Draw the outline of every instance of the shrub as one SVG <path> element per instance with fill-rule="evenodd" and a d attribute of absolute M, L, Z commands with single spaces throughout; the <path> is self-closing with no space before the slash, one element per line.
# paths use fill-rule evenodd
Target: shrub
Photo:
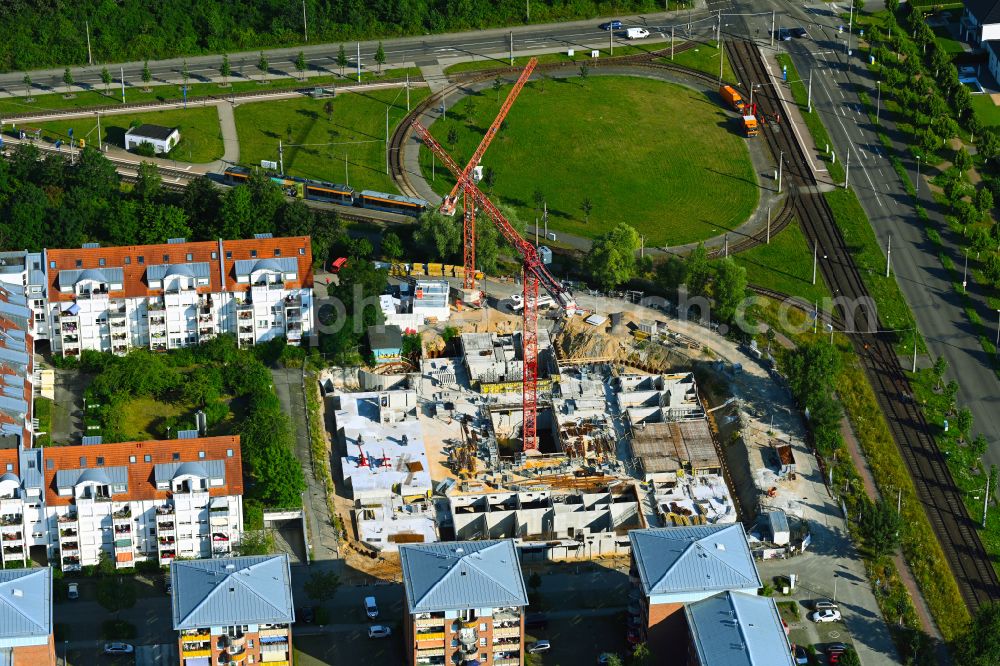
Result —
<path fill-rule="evenodd" d="M 101 632 L 102 638 L 106 640 L 122 640 L 135 638 L 137 634 L 137 629 L 132 623 L 119 619 L 111 619 L 103 622 Z"/>

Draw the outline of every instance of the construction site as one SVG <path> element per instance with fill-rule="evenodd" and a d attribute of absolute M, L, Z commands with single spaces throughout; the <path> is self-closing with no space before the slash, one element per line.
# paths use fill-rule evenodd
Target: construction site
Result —
<path fill-rule="evenodd" d="M 421 334 L 424 355 L 418 372 L 395 374 L 360 372 L 354 382 L 323 377 L 328 412 L 333 407 L 332 445 L 350 507 L 353 537 L 381 562 L 402 543 L 513 537 L 526 559 L 556 560 L 623 556 L 629 552 L 629 529 L 752 521 L 761 505 L 759 495 L 777 498 L 751 430 L 741 439 L 749 418 L 739 397 L 711 395 L 718 407 L 710 408 L 695 376 L 699 371 L 732 388 L 743 367 L 715 360 L 713 349 L 692 337 L 691 322 L 668 319 L 665 304 L 652 307 L 574 296 L 568 285 L 551 276 L 535 245 L 525 240 L 477 185 L 482 173 L 478 163 L 535 64 L 530 61 L 467 166 L 462 169 L 415 119 L 413 130 L 457 180 L 439 211 L 455 217 L 461 203 L 465 260 L 462 270 L 433 271 L 434 283 L 395 269 L 381 304 L 386 316 Z M 520 280 L 491 284 L 486 299 L 483 276 L 475 270 L 475 215 L 486 215 L 522 260 Z M 788 450 L 778 456 L 777 477 L 795 477 L 784 461 L 795 458 Z M 736 479 L 755 481 L 734 487 L 731 464 L 741 467 Z M 719 335 L 709 334 L 714 343 L 733 346 Z M 761 366 L 753 375 L 773 384 Z M 446 320 L 450 340 L 442 338 Z"/>

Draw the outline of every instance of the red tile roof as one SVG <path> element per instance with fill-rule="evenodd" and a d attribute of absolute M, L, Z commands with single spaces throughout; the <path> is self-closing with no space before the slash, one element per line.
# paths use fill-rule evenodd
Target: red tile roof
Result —
<path fill-rule="evenodd" d="M 164 463 L 198 461 L 200 452 L 205 451 L 205 460 L 225 460 L 226 477 L 224 486 L 209 488 L 210 496 L 243 495 L 242 461 L 239 436 L 219 436 L 201 438 L 114 443 L 79 446 L 55 446 L 46 448 L 44 454 L 46 502 L 49 506 L 66 506 L 72 503 L 72 497 L 59 496 L 55 483 L 56 473 L 60 470 L 80 469 L 80 457 L 86 457 L 88 468 L 96 468 L 97 457 L 104 458 L 104 467 L 123 466 L 128 468 L 128 493 L 114 498 L 120 501 L 131 501 L 157 499 L 167 499 L 170 495 L 169 491 L 157 490 L 154 478 L 154 465 Z M 232 458 L 226 454 L 230 448 L 233 452 Z M 130 462 L 130 456 L 135 456 L 135 463 Z M 147 463 L 145 456 L 151 457 Z"/>
<path fill-rule="evenodd" d="M 58 279 L 59 271 L 110 268 L 122 268 L 124 274 L 123 289 L 110 292 L 112 298 L 139 297 L 161 294 L 162 290 L 149 288 L 146 278 L 146 270 L 149 266 L 167 264 L 208 263 L 210 268 L 210 287 L 198 288 L 199 292 L 246 291 L 250 285 L 236 283 L 235 261 L 256 258 L 293 257 L 298 260 L 298 282 L 289 284 L 290 288 L 313 287 L 311 240 L 308 236 L 295 237 L 218 241 L 206 241 L 151 245 L 71 249 L 51 249 L 46 252 L 47 262 L 48 297 L 50 301 L 74 301 L 73 293 L 60 293 Z"/>

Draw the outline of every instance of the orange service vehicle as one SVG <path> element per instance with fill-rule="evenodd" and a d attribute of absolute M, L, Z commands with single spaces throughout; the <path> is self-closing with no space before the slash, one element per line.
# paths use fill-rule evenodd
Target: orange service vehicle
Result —
<path fill-rule="evenodd" d="M 726 103 L 730 105 L 734 110 L 742 114 L 747 105 L 740 94 L 731 86 L 727 85 L 721 87 L 719 91 L 720 95 Z"/>

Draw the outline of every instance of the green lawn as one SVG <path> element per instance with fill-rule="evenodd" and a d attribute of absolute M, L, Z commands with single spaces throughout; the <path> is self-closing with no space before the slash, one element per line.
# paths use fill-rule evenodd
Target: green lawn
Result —
<path fill-rule="evenodd" d="M 169 127 L 179 127 L 182 141 L 169 153 L 170 158 L 185 162 L 202 163 L 212 162 L 222 157 L 224 150 L 216 107 L 193 106 L 187 109 L 178 109 L 141 113 L 125 113 L 113 115 L 101 115 L 101 131 L 105 142 L 124 149 L 124 134 L 133 122 L 158 124 Z M 43 129 L 43 138 L 53 142 L 57 139 L 68 140 L 68 129 L 73 128 L 75 139 L 84 138 L 88 144 L 96 143 L 97 123 L 96 118 L 89 117 L 39 123 L 27 123 L 32 127 Z"/>
<path fill-rule="evenodd" d="M 625 221 L 645 236 L 646 246 L 676 245 L 713 237 L 746 221 L 758 202 L 756 176 L 735 121 L 715 102 L 688 88 L 643 78 L 592 76 L 531 82 L 526 86 L 482 163 L 496 172 L 495 200 L 513 207 L 526 224 L 536 216 L 534 191 L 541 191 L 548 204 L 550 230 L 592 238 Z M 498 95 L 491 88 L 463 99 L 431 126 L 432 132 L 461 165 L 469 158 L 499 108 Z M 454 180 L 437 165 L 436 191 L 448 192 Z M 421 169 L 430 181 L 431 153 L 421 149 Z M 586 198 L 593 206 L 587 223 L 580 206 Z M 453 128 L 457 134 L 457 144 L 449 146 L 446 139 Z M 501 101 L 509 88 L 498 90 Z"/>
<path fill-rule="evenodd" d="M 717 76 L 719 72 L 719 50 L 715 42 L 707 43 L 701 43 L 690 49 L 674 53 L 673 63 Z M 723 73 L 724 81 L 732 83 L 737 81 L 728 58 L 723 63 Z M 671 62 L 669 54 L 659 60 L 667 63 Z"/>
<path fill-rule="evenodd" d="M 338 94 L 333 100 L 304 98 L 282 101 L 251 103 L 238 106 L 235 115 L 240 143 L 241 163 L 258 166 L 261 160 L 278 160 L 278 141 L 282 141 L 289 146 L 284 149 L 284 163 L 286 174 L 341 183 L 347 182 L 357 190 L 368 189 L 391 192 L 399 191 L 386 173 L 385 160 L 386 108 L 389 108 L 389 135 L 406 114 L 406 94 L 403 88 Z M 427 88 L 413 88 L 410 92 L 411 108 L 430 93 Z M 328 119 L 324 107 L 327 101 L 332 101 L 332 117 Z M 345 176 L 345 155 L 348 170 Z"/>
<path fill-rule="evenodd" d="M 669 48 L 669 42 L 645 43 L 623 45 L 615 44 L 613 54 L 608 44 L 599 50 L 599 58 L 604 58 L 628 56 L 657 52 Z M 446 75 L 464 72 L 485 70 L 502 68 L 511 66 L 509 58 L 502 58 L 482 57 L 482 58 L 450 65 L 444 69 Z M 542 54 L 535 56 L 540 64 L 561 63 L 577 63 L 592 62 L 591 49 L 575 48 L 573 57 L 568 56 L 568 50 L 557 53 Z M 519 56 L 514 58 L 514 67 L 524 67 L 532 56 Z M 674 46 L 679 45 L 682 41 L 677 39 Z"/>
<path fill-rule="evenodd" d="M 213 82 L 205 83 L 190 82 L 188 86 L 188 100 L 204 97 L 222 97 L 233 93 L 316 87 L 330 85 L 351 85 L 357 83 L 356 73 L 346 70 L 343 78 L 338 74 L 309 77 L 305 82 L 289 77 L 272 77 L 261 83 L 258 71 L 248 66 L 244 71 L 253 78 L 232 77 L 228 86 Z M 56 92 L 42 94 L 37 88 L 32 91 L 33 102 L 26 102 L 24 97 L 0 98 L 0 116 L 6 114 L 40 112 L 121 104 L 121 83 L 109 87 L 106 94 L 103 86 L 91 91 L 74 92 L 72 97 L 66 99 L 62 86 L 56 87 Z M 178 101 L 183 101 L 183 87 L 175 84 L 152 85 L 147 92 L 141 86 L 141 81 L 128 81 L 126 89 L 126 103 Z M 408 74 L 412 80 L 421 75 L 418 67 L 386 69 L 381 74 L 363 69 L 362 82 L 388 78 L 403 78 Z M 24 95 L 23 87 L 15 87 L 13 92 Z M 238 70 L 234 62 L 233 67 L 234 73 Z"/>
<path fill-rule="evenodd" d="M 964 53 L 966 49 L 962 43 L 955 39 L 947 28 L 942 26 L 933 28 L 937 45 L 947 53 L 952 54 L 957 54 Z"/>
<path fill-rule="evenodd" d="M 770 244 L 764 244 L 747 251 L 732 255 L 736 262 L 747 269 L 747 282 L 794 296 L 798 296 L 811 302 L 819 301 L 830 296 L 821 274 L 817 273 L 817 285 L 812 285 L 812 252 L 797 222 L 793 221 L 782 232 L 772 236 Z"/>
<path fill-rule="evenodd" d="M 972 106 L 981 123 L 985 126 L 1000 126 L 1000 107 L 994 103 L 991 96 L 986 94 L 974 94 L 972 97 Z"/>

